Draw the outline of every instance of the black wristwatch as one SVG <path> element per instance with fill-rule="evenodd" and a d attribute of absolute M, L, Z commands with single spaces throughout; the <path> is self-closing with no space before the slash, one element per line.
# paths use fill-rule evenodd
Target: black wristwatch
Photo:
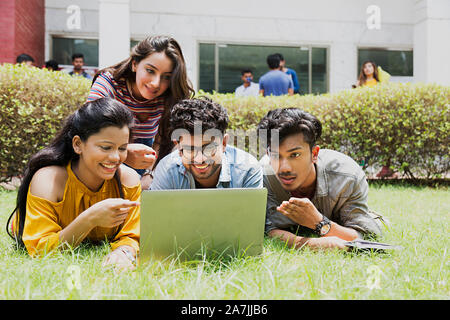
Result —
<path fill-rule="evenodd" d="M 150 169 L 146 169 L 142 175 L 143 178 L 145 176 L 148 175 L 153 179 L 153 171 Z"/>
<path fill-rule="evenodd" d="M 331 221 L 324 215 L 323 214 L 323 218 L 316 226 L 314 232 L 319 236 L 323 236 L 327 234 L 330 231 L 331 227 Z"/>

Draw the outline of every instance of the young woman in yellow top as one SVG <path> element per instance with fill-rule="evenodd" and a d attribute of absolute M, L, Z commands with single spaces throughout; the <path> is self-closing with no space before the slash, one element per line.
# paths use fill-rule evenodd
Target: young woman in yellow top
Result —
<path fill-rule="evenodd" d="M 357 82 L 357 86 L 372 87 L 376 86 L 380 82 L 380 78 L 377 65 L 372 61 L 365 61 L 362 66 L 359 77 Z M 389 164 L 383 166 L 381 170 L 378 172 L 376 176 L 381 178 L 385 177 L 389 177 L 394 175 L 394 171 L 390 170 Z M 384 72 L 388 77 L 390 77 L 390 75 Z M 380 73 L 384 71 L 380 69 Z M 385 80 L 386 82 L 389 78 Z"/>
<path fill-rule="evenodd" d="M 362 65 L 357 83 L 358 88 L 360 86 L 373 87 L 378 84 L 379 80 L 378 71 L 378 69 L 376 65 L 373 61 L 365 61 Z"/>
<path fill-rule="evenodd" d="M 105 258 L 104 265 L 114 265 L 120 268 L 133 269 L 139 246 L 139 225 L 140 211 L 139 202 L 141 190 L 139 175 L 131 168 L 121 165 L 127 156 L 127 145 L 130 139 L 133 116 L 126 106 L 112 98 L 103 98 L 87 103 L 67 118 L 64 126 L 49 145 L 31 157 L 24 174 L 23 181 L 18 192 L 17 203 L 11 228 L 11 235 L 19 245 L 23 245 L 31 256 L 41 255 L 60 247 L 77 247 L 85 238 L 95 242 L 109 239 L 113 251 Z"/>

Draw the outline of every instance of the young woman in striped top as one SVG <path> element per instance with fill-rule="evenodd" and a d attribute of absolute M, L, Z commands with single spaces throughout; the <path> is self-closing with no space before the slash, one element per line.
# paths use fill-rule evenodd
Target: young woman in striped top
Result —
<path fill-rule="evenodd" d="M 147 188 L 151 181 L 144 173 L 144 169 L 151 169 L 161 159 L 171 151 L 173 147 L 168 130 L 170 108 L 180 100 L 189 98 L 193 95 L 194 91 L 187 77 L 185 63 L 180 46 L 175 39 L 165 36 L 150 36 L 131 49 L 130 57 L 112 66 L 98 71 L 94 78 L 88 99 L 90 101 L 106 96 L 111 97 L 125 104 L 133 113 L 135 123 L 133 129 L 133 143 L 128 145 L 128 155 L 125 163 L 134 168 L 143 175 L 142 184 L 143 189 Z"/>

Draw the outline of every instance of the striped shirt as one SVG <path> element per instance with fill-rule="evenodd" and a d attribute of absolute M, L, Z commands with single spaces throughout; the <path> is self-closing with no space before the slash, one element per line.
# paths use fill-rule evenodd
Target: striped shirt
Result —
<path fill-rule="evenodd" d="M 165 100 L 163 97 L 158 97 L 147 102 L 140 102 L 132 98 L 127 88 L 125 79 L 115 80 L 110 72 L 104 72 L 98 76 L 91 88 L 87 101 L 92 101 L 104 97 L 109 97 L 113 98 L 127 106 L 132 112 L 134 117 L 133 138 L 135 140 L 140 138 L 153 140 L 157 133 L 160 120 L 164 110 Z M 142 122 L 137 118 L 137 114 L 144 114 L 148 115 L 147 119 Z"/>

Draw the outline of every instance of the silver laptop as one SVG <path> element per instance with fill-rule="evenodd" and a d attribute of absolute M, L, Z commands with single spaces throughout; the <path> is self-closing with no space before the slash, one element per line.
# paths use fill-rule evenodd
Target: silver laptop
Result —
<path fill-rule="evenodd" d="M 203 189 L 143 191 L 141 196 L 140 239 L 140 262 L 147 261 L 150 257 L 163 258 L 171 257 L 183 260 L 196 260 L 201 259 L 205 256 L 211 257 L 242 256 L 257 255 L 262 253 L 264 233 L 267 192 L 266 188 L 235 188 L 233 189 Z"/>

